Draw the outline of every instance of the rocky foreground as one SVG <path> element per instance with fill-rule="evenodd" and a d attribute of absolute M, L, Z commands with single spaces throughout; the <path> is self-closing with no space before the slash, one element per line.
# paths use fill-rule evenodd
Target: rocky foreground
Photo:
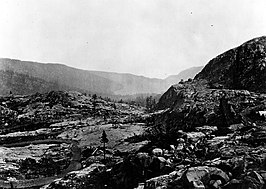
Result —
<path fill-rule="evenodd" d="M 99 97 L 83 94 L 76 92 L 59 92 L 53 91 L 45 94 L 37 94 L 25 96 L 15 96 L 11 95 L 0 98 L 1 124 L 0 145 L 0 188 L 39 188 L 43 185 L 49 184 L 54 180 L 63 177 L 72 171 L 76 171 L 88 166 L 96 162 L 105 163 L 107 167 L 110 167 L 123 159 L 124 155 L 137 150 L 142 145 L 149 141 L 131 142 L 128 138 L 138 136 L 144 132 L 145 126 L 145 117 L 143 108 L 121 103 L 112 102 Z M 103 130 L 107 133 L 109 141 L 107 145 L 106 154 L 106 160 L 104 160 L 101 140 L 100 140 Z"/>

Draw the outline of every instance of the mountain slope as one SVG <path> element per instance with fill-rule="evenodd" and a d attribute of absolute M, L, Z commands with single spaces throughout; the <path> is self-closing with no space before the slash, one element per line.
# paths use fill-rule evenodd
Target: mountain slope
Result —
<path fill-rule="evenodd" d="M 45 64 L 34 62 L 16 60 L 4 58 L 0 60 L 0 71 L 7 72 L 9 74 L 3 74 L 2 78 L 5 88 L 0 93 L 1 94 L 7 94 L 7 92 L 11 90 L 18 94 L 24 94 L 38 92 L 46 92 L 57 89 L 68 90 L 76 90 L 83 92 L 95 93 L 105 95 L 129 95 L 149 93 L 162 93 L 170 86 L 180 81 L 178 77 L 186 78 L 187 77 L 194 77 L 195 73 L 190 71 L 181 72 L 180 76 L 173 76 L 164 80 L 162 79 L 150 78 L 129 74 L 108 72 L 94 71 L 88 71 L 69 67 L 62 64 Z M 15 74 L 17 79 L 11 79 L 10 73 Z M 22 82 L 24 78 L 28 78 L 27 82 Z M 20 87 L 13 87 L 18 85 L 18 82 Z M 10 78 L 11 82 L 7 82 Z M 20 76 L 22 80 L 18 79 Z M 21 89 L 24 88 L 24 91 Z M 39 85 L 35 83 L 39 83 Z"/>
<path fill-rule="evenodd" d="M 251 91 L 260 92 L 266 92 L 266 36 L 256 38 L 246 42 L 238 47 L 230 50 L 218 56 L 210 61 L 204 68 L 195 78 L 197 80 L 204 79 L 208 81 L 211 87 L 216 88 L 241 89 L 246 89 Z"/>
<path fill-rule="evenodd" d="M 112 94 L 116 90 L 120 89 L 122 86 L 118 83 L 109 80 L 93 74 L 86 71 L 68 67 L 64 65 L 58 64 L 44 64 L 32 62 L 15 60 L 7 59 L 0 59 L 0 70 L 6 71 L 10 71 L 21 74 L 27 75 L 30 77 L 38 78 L 47 82 L 56 83 L 60 86 L 66 86 L 71 89 L 81 89 L 87 91 L 98 93 L 108 93 Z"/>
<path fill-rule="evenodd" d="M 6 95 L 10 94 L 11 91 L 13 95 L 14 94 L 19 94 L 23 95 L 32 94 L 37 92 L 42 93 L 55 90 L 64 90 L 68 91 L 71 90 L 87 92 L 84 90 L 72 87 L 65 86 L 58 83 L 45 81 L 45 80 L 27 75 L 26 74 L 22 74 L 11 71 L 6 71 L 0 70 L 0 95 Z"/>

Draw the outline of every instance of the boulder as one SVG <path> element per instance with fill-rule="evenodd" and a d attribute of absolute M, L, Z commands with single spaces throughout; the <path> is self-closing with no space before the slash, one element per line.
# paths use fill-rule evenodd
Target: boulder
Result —
<path fill-rule="evenodd" d="M 220 188 L 220 187 L 222 183 L 222 181 L 220 180 L 211 180 L 210 183 L 210 185 L 214 187 L 215 188 Z"/>
<path fill-rule="evenodd" d="M 187 135 L 187 139 L 192 140 L 190 141 L 196 142 L 200 139 L 205 137 L 206 135 L 204 133 L 200 132 L 188 132 Z"/>
<path fill-rule="evenodd" d="M 234 132 L 240 130 L 245 127 L 243 123 L 238 123 L 240 124 L 233 124 L 229 126 L 229 130 Z"/>
<path fill-rule="evenodd" d="M 218 168 L 214 167 L 203 166 L 199 166 L 197 167 L 192 167 L 187 170 L 184 176 L 185 178 L 185 180 L 188 186 L 196 189 L 209 187 L 210 184 L 213 185 L 218 185 L 219 182 L 225 183 L 229 181 L 229 177 L 228 176 L 225 172 Z M 217 179 L 211 182 L 213 183 L 210 183 L 211 179 L 211 178 L 215 178 Z"/>
<path fill-rule="evenodd" d="M 159 148 L 156 148 L 152 150 L 152 154 L 158 156 L 162 156 L 163 154 L 163 150 Z"/>
<path fill-rule="evenodd" d="M 208 126 L 207 125 L 200 127 L 196 127 L 195 130 L 201 132 L 206 133 L 204 134 L 209 134 L 213 133 L 213 132 L 218 130 L 217 126 Z"/>
<path fill-rule="evenodd" d="M 160 189 L 167 188 L 168 184 L 172 183 L 172 182 L 180 180 L 184 172 L 184 169 L 182 169 L 178 171 L 174 171 L 169 174 L 165 175 L 157 176 L 159 177 L 152 178 L 146 181 L 145 185 L 145 189 Z"/>
<path fill-rule="evenodd" d="M 58 179 L 53 182 L 44 188 L 48 189 L 52 189 L 63 188 L 68 189 L 77 188 L 81 189 L 92 188 L 96 189 L 99 188 L 103 188 L 106 184 L 101 176 L 101 173 L 105 173 L 106 169 L 105 165 L 101 164 L 95 163 L 88 167 L 83 169 L 79 171 L 74 171 L 67 174 L 67 175 L 60 179 Z"/>

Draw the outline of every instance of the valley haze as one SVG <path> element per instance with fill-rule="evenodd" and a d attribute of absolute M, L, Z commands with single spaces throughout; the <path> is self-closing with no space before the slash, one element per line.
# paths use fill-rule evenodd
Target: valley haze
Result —
<path fill-rule="evenodd" d="M 195 76 L 203 67 L 194 67 L 180 72 L 179 74 L 170 76 L 164 79 L 152 78 L 125 73 L 120 73 L 84 70 L 74 68 L 61 64 L 54 63 L 44 64 L 36 62 L 14 60 L 16 59 L 0 58 L 0 73 L 1 71 L 0 81 L 1 85 L 0 94 L 9 94 L 10 91 L 15 94 L 30 94 L 38 92 L 47 92 L 53 90 L 75 90 L 81 92 L 94 93 L 106 95 L 127 95 L 146 94 L 144 93 L 153 94 L 151 93 L 160 94 L 167 90 L 172 85 L 178 83 L 181 79 L 186 80 Z"/>

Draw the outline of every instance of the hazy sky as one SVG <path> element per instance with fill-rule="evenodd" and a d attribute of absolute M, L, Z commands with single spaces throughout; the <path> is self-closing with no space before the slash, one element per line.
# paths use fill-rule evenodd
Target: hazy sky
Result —
<path fill-rule="evenodd" d="M 239 45 L 247 40 L 264 35 L 266 35 L 266 0 L 260 0 L 139 0 L 0 0 L 0 57 L 12 58 L 42 62 L 52 62 L 63 63 L 73 67 L 91 70 L 96 70 L 131 73 L 146 76 L 163 78 L 171 74 L 176 74 L 182 70 L 194 66 L 205 65 L 210 59 L 223 52 Z"/>

